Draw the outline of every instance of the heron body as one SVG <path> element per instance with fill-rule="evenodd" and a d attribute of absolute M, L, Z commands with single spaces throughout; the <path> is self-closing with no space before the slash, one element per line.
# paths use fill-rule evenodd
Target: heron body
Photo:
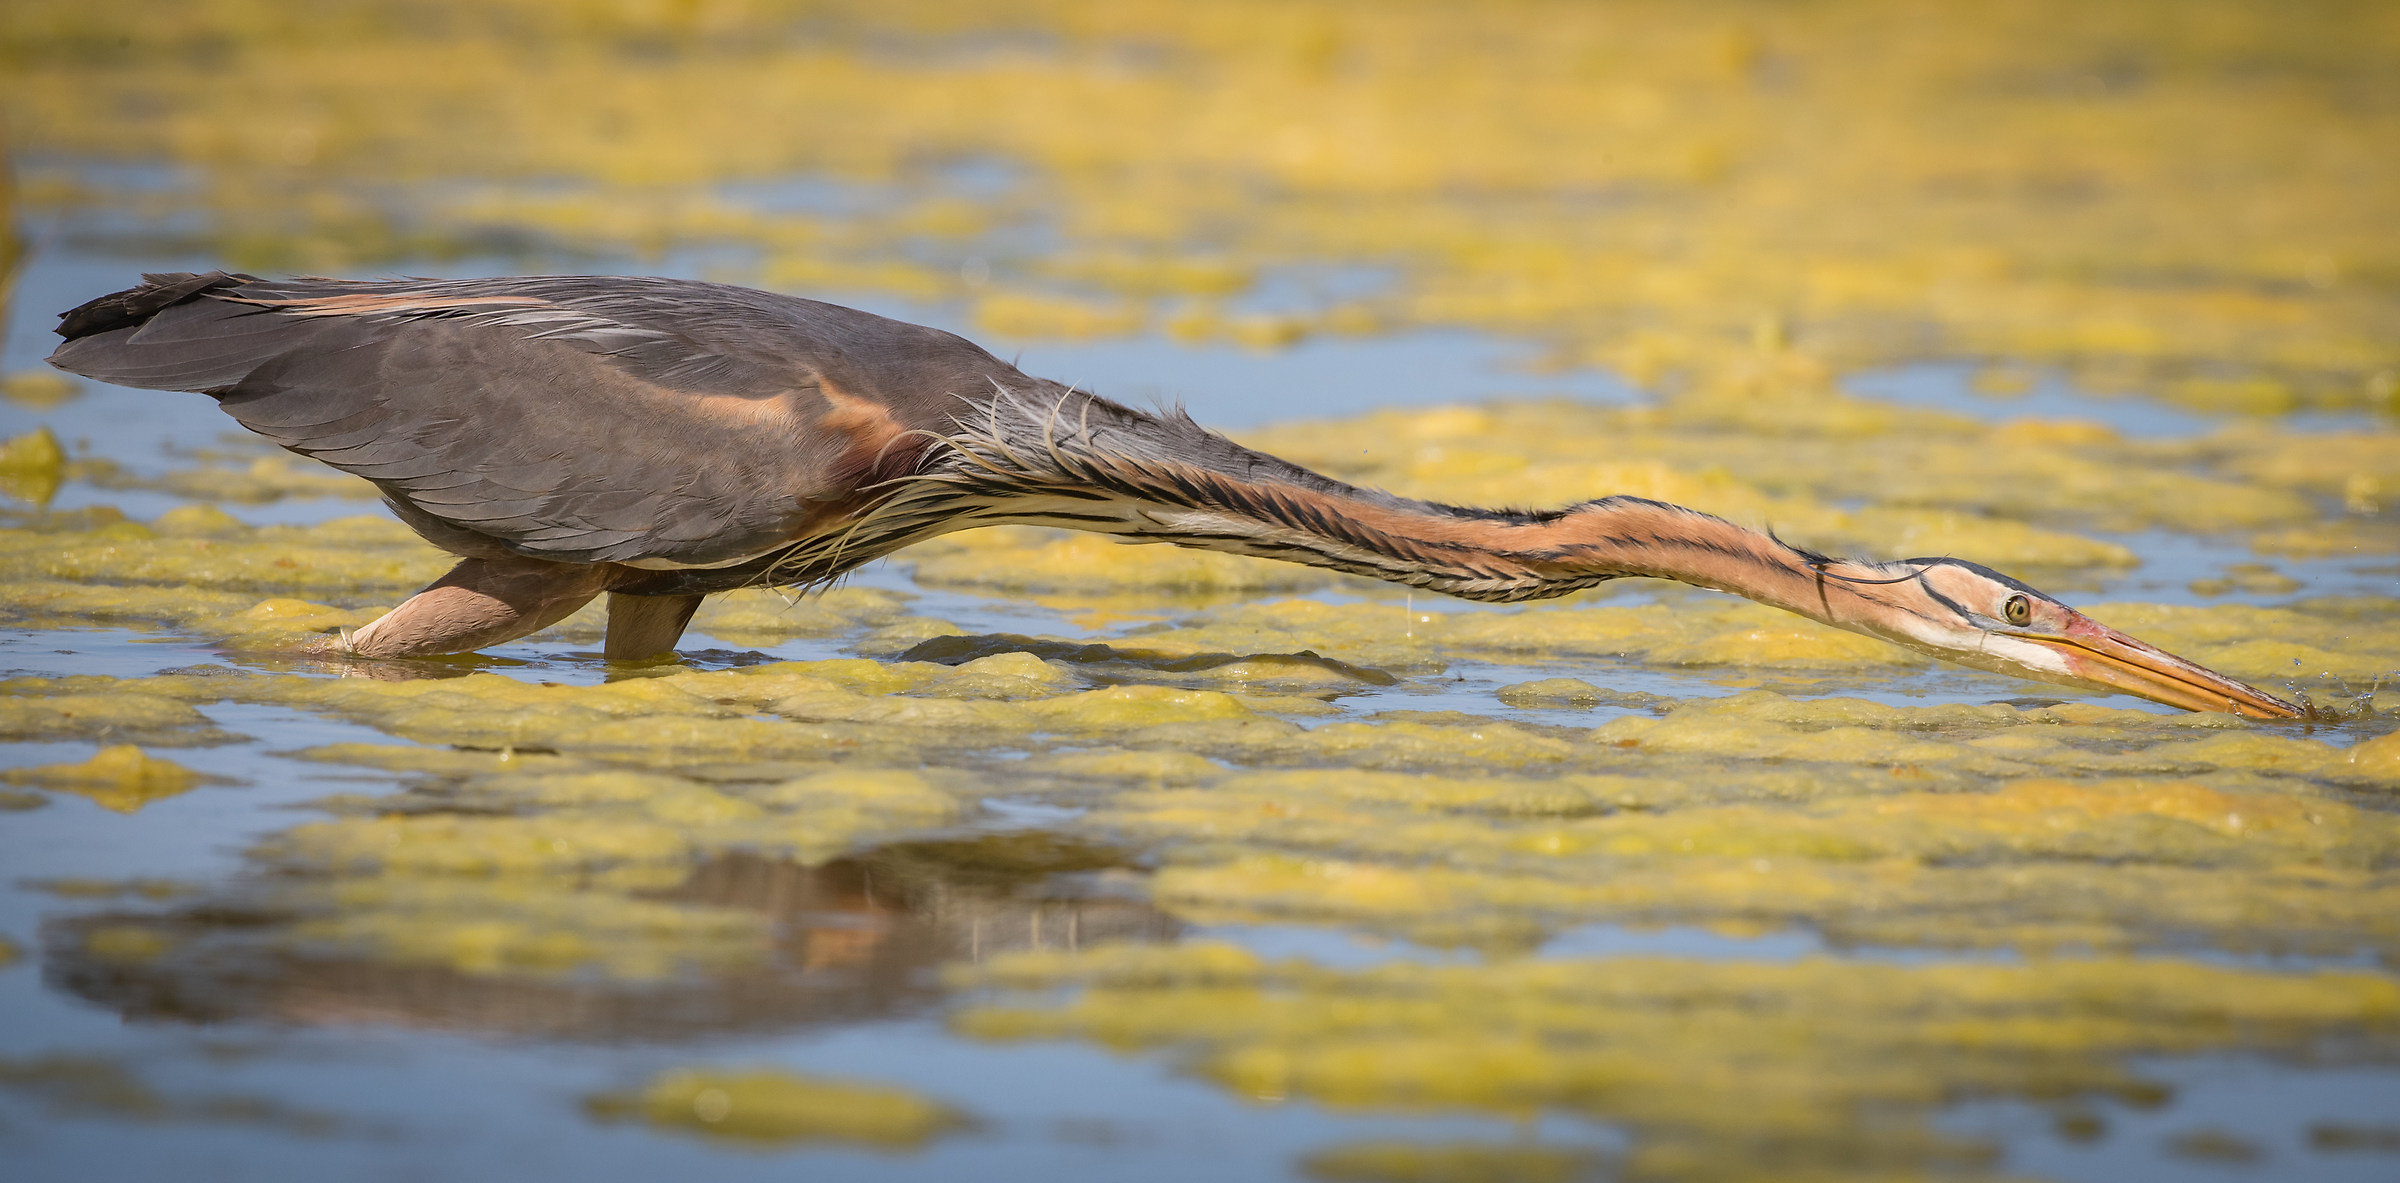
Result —
<path fill-rule="evenodd" d="M 1179 414 L 1151 414 L 1026 374 L 958 336 L 816 301 L 688 280 L 573 276 L 444 281 L 265 280 L 222 272 L 161 275 L 63 314 L 55 366 L 128 386 L 206 392 L 250 431 L 372 481 L 401 520 L 462 561 L 445 577 L 346 640 L 359 656 L 398 657 L 469 651 L 532 633 L 609 594 L 608 658 L 635 659 L 670 651 L 703 596 L 750 585 L 821 585 L 866 562 L 937 534 L 990 524 L 1046 525 L 1297 562 L 1485 601 L 1539 600 L 1626 576 L 1660 577 L 1727 591 L 1970 666 L 2256 717 L 2297 717 L 2300 708 L 2101 626 L 2035 589 L 1956 558 L 1883 563 L 1828 558 L 1687 508 L 1619 495 L 1540 512 L 1453 507 L 1353 486 L 1236 444 Z"/>

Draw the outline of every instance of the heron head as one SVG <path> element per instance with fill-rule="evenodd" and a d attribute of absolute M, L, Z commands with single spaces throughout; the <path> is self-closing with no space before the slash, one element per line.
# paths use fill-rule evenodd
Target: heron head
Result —
<path fill-rule="evenodd" d="M 1839 622 L 1970 667 L 2082 688 L 2124 693 L 2191 710 L 2225 712 L 2253 718 L 2299 718 L 2308 713 L 2302 708 L 2100 624 L 2040 590 L 1976 564 L 1950 558 L 1930 558 L 1882 565 L 1882 577 L 1824 574 L 1850 587 L 1870 606 L 1856 619 Z"/>

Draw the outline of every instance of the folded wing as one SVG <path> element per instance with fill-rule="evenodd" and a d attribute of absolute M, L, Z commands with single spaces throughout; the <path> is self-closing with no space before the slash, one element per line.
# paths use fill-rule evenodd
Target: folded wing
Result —
<path fill-rule="evenodd" d="M 839 513 L 869 485 L 911 472 L 929 441 L 997 388 L 1041 386 L 958 336 L 836 306 L 733 287 L 676 280 L 578 276 L 449 281 L 264 280 L 221 273 L 147 276 L 144 286 L 98 299 L 63 316 L 53 365 L 100 380 L 139 387 L 207 392 L 249 430 L 376 483 L 407 521 L 453 551 L 489 548 L 551 560 L 713 567 L 767 551 Z"/>

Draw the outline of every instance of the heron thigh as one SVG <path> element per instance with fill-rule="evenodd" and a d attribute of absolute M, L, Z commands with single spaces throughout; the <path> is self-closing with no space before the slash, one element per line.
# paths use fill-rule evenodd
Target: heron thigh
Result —
<path fill-rule="evenodd" d="M 562 620 L 603 591 L 616 569 L 607 564 L 567 564 L 509 556 L 465 559 L 440 579 L 348 638 L 347 651 L 367 657 L 407 657 L 468 652 L 522 637 Z"/>
<path fill-rule="evenodd" d="M 608 599 L 608 617 L 604 654 L 609 661 L 639 660 L 671 652 L 703 599 L 703 595 L 641 596 L 611 592 Z"/>

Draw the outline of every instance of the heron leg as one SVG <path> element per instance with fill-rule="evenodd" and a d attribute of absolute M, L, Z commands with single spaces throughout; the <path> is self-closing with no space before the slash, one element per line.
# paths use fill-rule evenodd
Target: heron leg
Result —
<path fill-rule="evenodd" d="M 632 661 L 657 656 L 671 652 L 703 599 L 703 595 L 641 596 L 611 592 L 608 599 L 608 621 L 603 655 L 609 661 Z"/>
<path fill-rule="evenodd" d="M 595 597 L 615 575 L 615 568 L 606 564 L 570 564 L 507 556 L 465 559 L 442 578 L 347 638 L 344 648 L 352 654 L 369 657 L 409 657 L 468 652 L 522 637 L 562 620 Z"/>

